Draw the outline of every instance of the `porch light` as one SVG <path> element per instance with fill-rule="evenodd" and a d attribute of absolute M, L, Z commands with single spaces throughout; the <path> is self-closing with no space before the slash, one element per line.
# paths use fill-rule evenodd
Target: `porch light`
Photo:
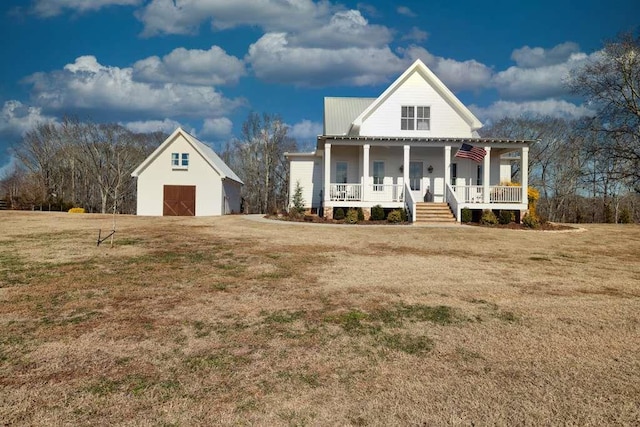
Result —
<path fill-rule="evenodd" d="M 403 169 L 403 165 L 400 165 L 399 170 L 402 174 L 404 167 Z"/>
<path fill-rule="evenodd" d="M 433 172 L 433 166 L 431 165 L 429 165 L 427 169 L 430 174 Z"/>

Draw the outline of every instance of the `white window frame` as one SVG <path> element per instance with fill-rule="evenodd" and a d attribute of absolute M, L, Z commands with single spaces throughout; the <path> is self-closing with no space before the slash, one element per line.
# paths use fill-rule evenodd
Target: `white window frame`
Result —
<path fill-rule="evenodd" d="M 430 130 L 430 106 L 416 106 L 416 127 L 415 125 L 416 130 Z"/>
<path fill-rule="evenodd" d="M 185 153 L 171 152 L 171 163 L 172 169 L 176 170 L 183 170 L 188 169 L 189 165 L 189 153 Z"/>
<path fill-rule="evenodd" d="M 431 119 L 430 109 L 430 105 L 403 105 L 401 108 L 401 130 L 414 131 L 414 130 L 423 131 L 429 131 Z"/>
<path fill-rule="evenodd" d="M 401 106 L 401 130 L 415 130 L 415 106 Z"/>

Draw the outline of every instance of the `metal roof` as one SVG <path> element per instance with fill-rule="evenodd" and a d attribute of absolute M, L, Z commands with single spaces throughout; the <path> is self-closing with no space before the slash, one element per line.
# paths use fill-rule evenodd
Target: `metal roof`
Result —
<path fill-rule="evenodd" d="M 513 139 L 489 138 L 458 138 L 436 137 L 400 137 L 378 136 L 358 136 L 328 135 L 326 136 L 319 136 L 319 140 L 356 141 L 382 141 L 380 142 L 393 141 L 420 142 L 436 142 L 459 143 L 524 143 L 531 144 L 536 142 L 535 140 Z"/>
<path fill-rule="evenodd" d="M 353 121 L 378 98 L 333 97 L 324 97 L 324 135 L 347 135 Z"/>

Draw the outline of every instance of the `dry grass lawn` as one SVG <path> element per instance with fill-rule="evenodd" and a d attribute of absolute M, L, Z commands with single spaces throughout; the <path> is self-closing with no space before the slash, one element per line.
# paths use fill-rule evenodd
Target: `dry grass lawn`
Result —
<path fill-rule="evenodd" d="M 110 229 L 110 216 L 11 212 L 0 212 L 0 424 L 17 425 L 411 425 L 640 425 L 640 226 L 593 225 L 580 232 L 535 232 L 462 226 L 453 228 L 333 226 L 259 222 L 236 216 L 220 218 L 154 218 L 120 217 L 114 246 L 95 244 L 98 228 Z"/>

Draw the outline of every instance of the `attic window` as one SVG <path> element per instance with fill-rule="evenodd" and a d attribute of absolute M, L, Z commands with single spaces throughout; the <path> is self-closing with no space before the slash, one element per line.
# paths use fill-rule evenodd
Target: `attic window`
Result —
<path fill-rule="evenodd" d="M 171 156 L 171 164 L 173 169 L 187 169 L 189 165 L 189 153 L 172 153 Z"/>
<path fill-rule="evenodd" d="M 401 106 L 401 130 L 430 130 L 430 106 Z"/>

